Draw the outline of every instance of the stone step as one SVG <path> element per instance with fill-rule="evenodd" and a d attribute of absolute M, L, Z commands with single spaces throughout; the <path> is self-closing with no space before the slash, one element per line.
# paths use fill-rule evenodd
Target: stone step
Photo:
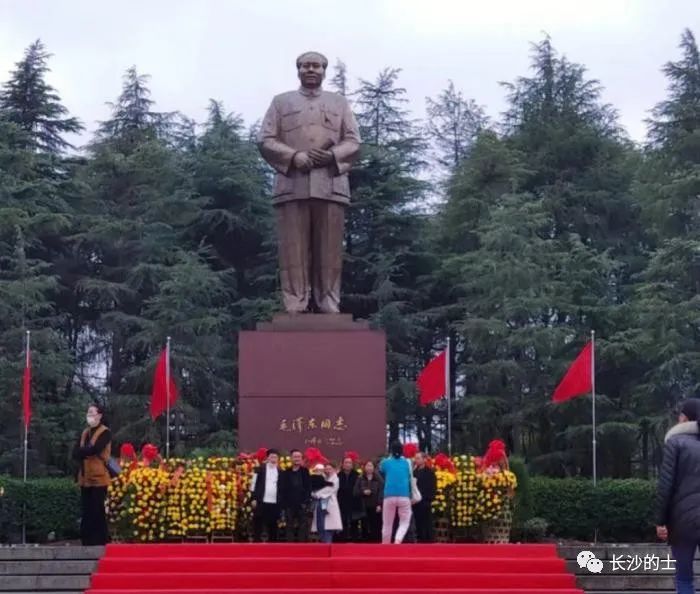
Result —
<path fill-rule="evenodd" d="M 99 559 L 104 553 L 104 547 L 58 546 L 1 546 L 0 551 L 0 594 L 82 594 L 89 586 L 90 576 L 96 567 Z"/>
<path fill-rule="evenodd" d="M 3 576 L 0 580 L 0 592 L 4 594 L 9 591 L 27 591 L 34 592 L 57 591 L 82 591 L 88 588 L 90 580 L 90 574 L 84 575 L 15 575 Z"/>
<path fill-rule="evenodd" d="M 7 547 L 0 546 L 0 561 L 18 561 L 25 560 L 29 561 L 50 560 L 96 560 L 102 557 L 104 553 L 104 547 L 98 547 L 67 546 L 57 547 L 43 546 L 39 547 L 27 546 Z"/>
<path fill-rule="evenodd" d="M 13 575 L 82 575 L 91 574 L 97 566 L 97 560 L 52 560 L 48 561 L 44 560 L 23 560 L 21 561 L 0 561 L 0 576 Z"/>
<path fill-rule="evenodd" d="M 632 591 L 630 592 L 649 590 L 653 591 L 666 590 L 674 591 L 674 581 L 672 576 L 654 576 L 650 575 L 640 576 L 636 576 L 628 574 L 620 574 L 618 575 L 597 575 L 577 576 L 577 586 L 588 592 L 615 591 Z"/>
<path fill-rule="evenodd" d="M 567 560 L 567 569 L 577 576 L 577 585 L 588 594 L 621 594 L 625 593 L 642 594 L 675 594 L 673 579 L 674 570 L 667 568 L 666 558 L 670 558 L 670 549 L 667 545 L 655 543 L 641 543 L 639 544 L 599 544 L 558 546 L 559 555 Z M 604 562 L 602 574 L 592 574 L 585 568 L 579 568 L 576 558 L 581 551 L 589 551 Z M 614 571 L 612 562 L 614 559 L 622 562 L 624 568 L 628 567 L 629 559 L 635 557 L 642 562 L 642 567 L 634 571 L 622 569 L 618 566 Z M 659 560 L 659 571 L 645 570 L 643 564 L 644 558 L 650 556 Z M 695 571 L 700 573 L 700 554 L 696 558 Z"/>
<path fill-rule="evenodd" d="M 559 546 L 558 551 L 560 556 L 568 560 L 575 560 L 581 551 L 589 551 L 595 554 L 597 558 L 608 560 L 612 560 L 614 556 L 618 557 L 627 555 L 644 557 L 646 555 L 654 555 L 665 559 L 667 555 L 671 555 L 671 550 L 668 545 L 650 543 L 648 544 L 614 545 L 615 544 L 603 545 L 587 545 L 573 546 L 569 545 Z M 700 552 L 697 552 L 695 559 L 700 560 Z"/>
<path fill-rule="evenodd" d="M 633 570 L 627 568 L 625 563 L 622 568 L 618 567 L 614 568 L 610 560 L 604 560 L 603 570 L 600 575 L 618 575 L 622 574 L 643 577 L 648 575 L 657 576 L 673 576 L 675 571 L 675 565 L 670 569 L 660 566 L 658 570 L 641 568 Z M 567 570 L 577 575 L 592 575 L 585 567 L 581 568 L 576 561 L 567 561 Z M 694 562 L 694 570 L 696 575 L 700 575 L 700 559 Z"/>

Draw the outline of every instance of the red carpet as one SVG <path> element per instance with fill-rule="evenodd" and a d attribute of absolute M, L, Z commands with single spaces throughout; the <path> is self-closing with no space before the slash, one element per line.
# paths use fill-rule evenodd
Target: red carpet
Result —
<path fill-rule="evenodd" d="M 174 544 L 170 545 L 109 545 L 92 578 L 88 594 L 303 594 L 584 594 L 575 585 L 575 577 L 567 571 L 564 559 L 559 559 L 554 545 L 340 545 Z"/>

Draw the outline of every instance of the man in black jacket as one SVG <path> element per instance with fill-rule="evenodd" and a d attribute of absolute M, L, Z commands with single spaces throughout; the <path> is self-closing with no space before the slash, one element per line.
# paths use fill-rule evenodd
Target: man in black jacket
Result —
<path fill-rule="evenodd" d="M 420 543 L 433 543 L 434 537 L 432 507 L 432 503 L 436 495 L 437 487 L 437 479 L 434 471 L 426 466 L 426 457 L 424 453 L 418 452 L 415 456 L 414 461 L 415 465 L 414 476 L 416 478 L 417 486 L 422 498 L 421 501 L 413 505 L 413 516 L 415 519 L 417 541 Z"/>
<path fill-rule="evenodd" d="M 279 459 L 279 452 L 270 448 L 267 452 L 266 462 L 256 469 L 250 489 L 252 494 L 251 505 L 253 509 L 253 537 L 255 542 L 261 542 L 263 529 L 266 529 L 268 536 L 268 542 L 276 542 L 278 538 L 278 523 L 280 515 L 279 479 L 280 473 L 278 465 Z"/>
<path fill-rule="evenodd" d="M 359 497 L 355 496 L 355 485 L 358 479 L 358 474 L 355 469 L 355 464 L 353 458 L 349 457 L 344 457 L 342 464 L 342 470 L 338 475 L 339 483 L 339 487 L 337 496 L 340 509 L 343 527 L 342 535 L 338 542 L 357 542 L 359 539 L 359 520 L 360 502 Z"/>
<path fill-rule="evenodd" d="M 280 492 L 286 523 L 286 536 L 288 542 L 308 542 L 309 520 L 308 516 L 311 497 L 311 483 L 308 469 L 303 466 L 303 456 L 300 450 L 295 449 L 290 452 L 292 466 L 286 470 L 282 472 Z"/>
<path fill-rule="evenodd" d="M 698 423 L 700 416 L 700 399 L 688 399 L 682 405 L 677 424 L 666 433 L 662 467 L 659 475 L 656 505 L 657 527 L 657 535 L 660 539 L 669 541 L 676 564 L 676 591 L 680 594 L 695 594 L 693 569 L 695 553 L 700 543 L 700 476 L 697 471 L 700 466 L 700 439 Z"/>

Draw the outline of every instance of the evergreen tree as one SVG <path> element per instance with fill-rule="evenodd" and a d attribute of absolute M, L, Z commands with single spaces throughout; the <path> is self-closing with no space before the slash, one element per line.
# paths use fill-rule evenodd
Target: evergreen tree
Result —
<path fill-rule="evenodd" d="M 193 156 L 192 165 L 194 189 L 201 198 L 202 208 L 188 229 L 187 236 L 192 242 L 192 246 L 201 245 L 208 247 L 207 263 L 219 274 L 225 274 L 228 295 L 226 312 L 230 319 L 228 327 L 224 333 L 225 359 L 219 373 L 219 384 L 228 386 L 227 390 L 219 389 L 218 393 L 226 396 L 226 401 L 215 404 L 220 427 L 232 428 L 236 425 L 235 400 L 230 397 L 237 392 L 237 344 L 234 333 L 243 329 L 252 329 L 256 321 L 268 319 L 279 306 L 276 290 L 276 251 L 269 177 L 254 142 L 255 134 L 246 132 L 240 117 L 227 113 L 221 103 L 211 99 L 209 107 L 209 116 Z M 227 439 L 225 432 L 214 439 Z M 234 442 L 228 439 L 229 447 Z"/>
<path fill-rule="evenodd" d="M 151 140 L 167 138 L 171 128 L 172 119 L 174 114 L 157 112 L 153 111 L 154 102 L 150 97 L 151 93 L 148 84 L 150 77 L 146 75 L 139 75 L 136 67 L 132 66 L 126 72 L 123 78 L 122 91 L 116 103 L 108 103 L 112 112 L 112 116 L 109 120 L 102 122 L 97 133 L 96 144 L 100 141 L 108 141 L 122 152 L 129 153 L 136 149 L 143 142 Z"/>
<path fill-rule="evenodd" d="M 83 128 L 77 118 L 68 116 L 68 110 L 61 104 L 60 99 L 54 88 L 45 80 L 49 70 L 47 63 L 51 55 L 45 49 L 41 41 L 37 40 L 28 47 L 22 60 L 16 63 L 16 68 L 11 73 L 10 79 L 0 89 L 0 114 L 6 119 L 14 123 L 26 132 L 25 139 L 31 146 L 39 150 L 57 154 L 67 148 L 73 148 L 64 138 L 65 133 L 79 133 Z"/>
<path fill-rule="evenodd" d="M 483 133 L 451 181 L 443 222 L 444 243 L 457 251 L 446 259 L 446 275 L 459 279 L 456 288 L 463 314 L 458 327 L 465 339 L 459 354 L 460 391 L 465 392 L 457 410 L 457 425 L 461 428 L 463 445 L 482 449 L 494 435 L 505 436 L 512 449 L 536 460 L 539 468 L 561 473 L 590 472 L 590 417 L 575 413 L 580 403 L 554 408 L 547 406 L 555 380 L 561 375 L 591 328 L 604 328 L 605 333 L 614 333 L 613 312 L 626 295 L 619 285 L 630 275 L 630 238 L 639 232 L 629 192 L 631 173 L 627 144 L 620 138 L 613 111 L 600 103 L 598 83 L 584 78 L 584 68 L 557 55 L 547 38 L 535 47 L 532 77 L 522 77 L 510 86 L 505 139 Z M 630 426 L 602 426 L 601 449 L 628 442 Z M 619 421 L 601 397 L 601 421 Z M 606 394 L 605 382 L 598 387 Z"/>
<path fill-rule="evenodd" d="M 33 371 L 32 394 L 34 414 L 30 430 L 29 472 L 33 475 L 65 468 L 74 432 L 78 404 L 64 389 L 71 372 L 70 360 L 62 346 L 61 331 L 62 313 L 55 306 L 58 285 L 52 262 L 44 259 L 46 252 L 43 239 L 66 229 L 65 218 L 55 213 L 56 204 L 50 199 L 56 196 L 52 181 L 44 177 L 44 159 L 33 150 L 25 132 L 15 124 L 0 120 L 0 414 L 5 421 L 0 428 L 0 472 L 20 473 L 22 465 L 22 441 L 20 396 L 25 330 L 32 330 Z"/>
<path fill-rule="evenodd" d="M 660 450 L 667 413 L 683 399 L 696 396 L 699 388 L 700 363 L 698 313 L 700 309 L 700 216 L 697 199 L 700 194 L 700 57 L 693 33 L 687 29 L 680 40 L 681 60 L 667 63 L 663 69 L 669 81 L 668 98 L 655 107 L 649 125 L 649 146 L 641 168 L 637 189 L 643 205 L 643 215 L 648 231 L 648 244 L 652 252 L 647 268 L 640 274 L 634 310 L 638 318 L 638 355 L 642 365 L 641 380 L 635 387 L 635 402 L 656 425 L 656 434 L 651 433 L 652 446 Z"/>
<path fill-rule="evenodd" d="M 104 383 L 83 379 L 97 393 L 103 395 L 113 416 L 115 434 L 118 440 L 129 439 L 138 443 L 147 437 L 154 437 L 146 414 L 153 362 L 167 336 L 154 331 L 153 320 L 147 316 L 147 307 L 159 294 L 163 285 L 176 275 L 181 258 L 179 243 L 186 227 L 194 220 L 198 203 L 194 198 L 189 177 L 180 154 L 169 144 L 170 118 L 153 111 L 145 76 L 140 76 L 133 67 L 126 74 L 122 92 L 117 102 L 112 105 L 113 118 L 103 123 L 90 147 L 90 161 L 84 173 L 84 180 L 87 190 L 82 206 L 83 216 L 74 239 L 75 250 L 82 257 L 81 272 L 74 285 L 75 297 L 85 304 L 86 340 L 82 343 L 83 353 L 92 365 L 104 368 L 106 375 Z M 162 314 L 177 318 L 176 311 Z M 187 402 L 189 394 L 183 391 L 183 401 Z M 190 296 L 182 294 L 183 302 Z"/>
<path fill-rule="evenodd" d="M 462 93 L 456 89 L 453 82 L 449 81 L 447 88 L 443 90 L 436 99 L 427 98 L 427 115 L 426 128 L 437 150 L 437 162 L 449 172 L 455 169 L 468 154 L 478 135 L 488 125 L 488 119 L 482 107 L 476 104 L 473 100 L 465 98 Z"/>
<path fill-rule="evenodd" d="M 415 339 L 427 333 L 420 323 L 423 297 L 417 287 L 418 279 L 429 273 L 424 232 L 427 222 L 420 212 L 427 190 L 427 184 L 419 178 L 425 147 L 415 123 L 409 120 L 404 107 L 406 90 L 397 86 L 398 69 L 384 69 L 374 82 L 362 81 L 360 87 L 353 95 L 356 99 L 356 113 L 363 142 L 362 156 L 350 174 L 352 201 L 348 210 L 345 235 L 346 253 L 344 272 L 342 308 L 360 318 L 369 319 L 386 330 L 388 343 L 388 383 L 390 438 L 397 438 L 400 430 L 415 430 L 415 422 L 407 418 L 416 414 L 416 402 L 413 384 L 422 355 L 417 354 Z"/>
<path fill-rule="evenodd" d="M 337 60 L 335 67 L 335 73 L 331 81 L 331 85 L 340 95 L 347 96 L 349 87 L 348 81 L 346 64 L 342 60 Z"/>

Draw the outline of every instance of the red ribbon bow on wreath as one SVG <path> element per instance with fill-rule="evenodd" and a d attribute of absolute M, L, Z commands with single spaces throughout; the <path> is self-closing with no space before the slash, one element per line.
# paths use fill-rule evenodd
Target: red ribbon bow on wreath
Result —
<path fill-rule="evenodd" d="M 487 451 L 483 457 L 482 457 L 479 470 L 482 472 L 491 466 L 495 465 L 499 465 L 507 461 L 507 456 L 505 443 L 501 440 L 492 440 L 489 444 Z"/>

